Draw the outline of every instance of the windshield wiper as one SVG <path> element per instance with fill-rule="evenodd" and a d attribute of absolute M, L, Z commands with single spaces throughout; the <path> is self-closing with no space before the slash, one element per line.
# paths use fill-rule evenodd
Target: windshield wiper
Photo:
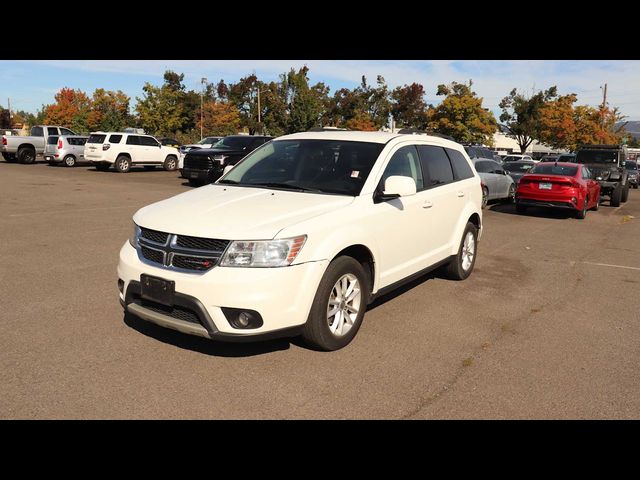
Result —
<path fill-rule="evenodd" d="M 264 183 L 248 183 L 243 185 L 252 186 L 260 186 L 270 188 L 285 189 L 303 191 L 314 192 L 319 193 L 323 193 L 322 190 L 305 187 L 283 183 L 271 182 L 266 182 Z"/>

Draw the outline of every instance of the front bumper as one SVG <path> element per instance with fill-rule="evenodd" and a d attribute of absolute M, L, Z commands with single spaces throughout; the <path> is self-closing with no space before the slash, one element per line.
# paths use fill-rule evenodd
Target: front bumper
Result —
<path fill-rule="evenodd" d="M 161 267 L 155 267 L 141 261 L 136 250 L 127 241 L 120 251 L 120 260 L 117 270 L 118 276 L 124 283 L 120 301 L 126 311 L 148 321 L 189 334 L 229 341 L 237 341 L 296 335 L 297 331 L 306 321 L 319 284 L 328 264 L 327 260 L 277 268 L 238 268 L 217 266 L 204 273 L 184 273 Z M 140 277 L 142 273 L 175 281 L 176 301 L 179 312 L 172 312 L 152 302 L 142 302 L 139 297 Z M 221 309 L 230 308 L 253 310 L 261 315 L 264 325 L 253 329 L 239 329 L 232 327 Z"/>
<path fill-rule="evenodd" d="M 212 183 L 217 180 L 221 176 L 223 172 L 223 168 L 217 168 L 206 170 L 196 169 L 184 167 L 181 171 L 183 177 L 187 179 L 196 180 L 200 182 L 207 183 Z"/>

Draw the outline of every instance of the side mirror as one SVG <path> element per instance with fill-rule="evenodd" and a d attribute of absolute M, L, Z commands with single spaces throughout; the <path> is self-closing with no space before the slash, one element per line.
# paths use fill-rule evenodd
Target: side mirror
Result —
<path fill-rule="evenodd" d="M 223 170 L 223 175 L 224 175 L 230 171 L 235 165 L 227 165 Z"/>
<path fill-rule="evenodd" d="M 384 186 L 384 192 L 376 195 L 376 203 L 402 197 L 415 195 L 417 190 L 416 184 L 413 178 L 405 176 L 391 176 L 386 179 Z"/>

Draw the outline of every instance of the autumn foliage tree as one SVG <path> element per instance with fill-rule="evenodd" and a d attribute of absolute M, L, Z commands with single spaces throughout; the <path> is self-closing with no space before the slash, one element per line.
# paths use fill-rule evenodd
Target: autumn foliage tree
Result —
<path fill-rule="evenodd" d="M 80 90 L 76 90 L 65 87 L 60 90 L 55 96 L 55 103 L 44 106 L 44 123 L 54 125 L 58 125 L 69 128 L 78 133 L 85 133 L 89 131 L 88 121 L 91 108 L 91 100 L 85 93 Z"/>
<path fill-rule="evenodd" d="M 240 116 L 238 111 L 232 104 L 225 102 L 220 102 L 210 101 L 203 104 L 203 130 L 207 135 L 224 136 L 237 134 L 240 128 Z M 199 118 L 195 126 L 200 130 L 200 122 Z"/>
<path fill-rule="evenodd" d="M 368 131 L 377 131 L 378 129 L 377 125 L 374 122 L 369 114 L 364 112 L 360 112 L 353 117 L 346 121 L 344 126 L 349 130 Z"/>
<path fill-rule="evenodd" d="M 438 85 L 437 96 L 445 96 L 442 102 L 430 111 L 427 128 L 432 131 L 451 136 L 458 142 L 465 142 L 480 143 L 489 145 L 493 144 L 493 135 L 497 130 L 497 122 L 492 113 L 482 107 L 482 98 L 477 97 L 476 93 L 471 90 L 472 82 L 468 84 L 454 82 L 449 85 Z"/>
<path fill-rule="evenodd" d="M 541 142 L 555 149 L 574 149 L 576 143 L 577 125 L 575 113 L 573 104 L 578 100 L 576 94 L 572 94 L 561 96 L 542 105 L 539 112 L 539 128 L 537 139 Z"/>
<path fill-rule="evenodd" d="M 394 89 L 390 94 L 391 100 L 391 113 L 399 126 L 410 127 L 422 129 L 426 127 L 428 119 L 427 116 L 427 105 L 424 99 L 424 87 L 420 84 L 414 82 L 410 85 L 405 85 Z"/>
<path fill-rule="evenodd" d="M 87 122 L 90 130 L 117 131 L 124 129 L 132 123 L 129 114 L 129 104 L 130 98 L 120 90 L 114 92 L 98 88 L 93 93 L 91 105 L 91 110 L 88 115 Z"/>

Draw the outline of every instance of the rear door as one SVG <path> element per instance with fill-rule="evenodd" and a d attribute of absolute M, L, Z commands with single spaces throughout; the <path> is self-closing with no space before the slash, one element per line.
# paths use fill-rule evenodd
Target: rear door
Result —
<path fill-rule="evenodd" d="M 491 163 L 485 160 L 479 160 L 474 163 L 475 168 L 484 184 L 485 184 L 487 188 L 489 193 L 487 198 L 492 199 L 497 198 L 496 193 L 498 187 L 495 179 L 495 175 L 491 173 L 493 169 Z"/>
<path fill-rule="evenodd" d="M 497 198 L 506 198 L 508 195 L 509 188 L 512 182 L 512 179 L 506 175 L 504 169 L 496 162 L 492 161 L 493 173 L 495 177 L 496 185 L 496 190 Z"/>
<path fill-rule="evenodd" d="M 128 135 L 126 141 L 126 150 L 130 155 L 133 163 L 145 163 L 145 153 L 144 146 L 142 146 L 140 140 L 140 136 L 136 135 Z"/>

